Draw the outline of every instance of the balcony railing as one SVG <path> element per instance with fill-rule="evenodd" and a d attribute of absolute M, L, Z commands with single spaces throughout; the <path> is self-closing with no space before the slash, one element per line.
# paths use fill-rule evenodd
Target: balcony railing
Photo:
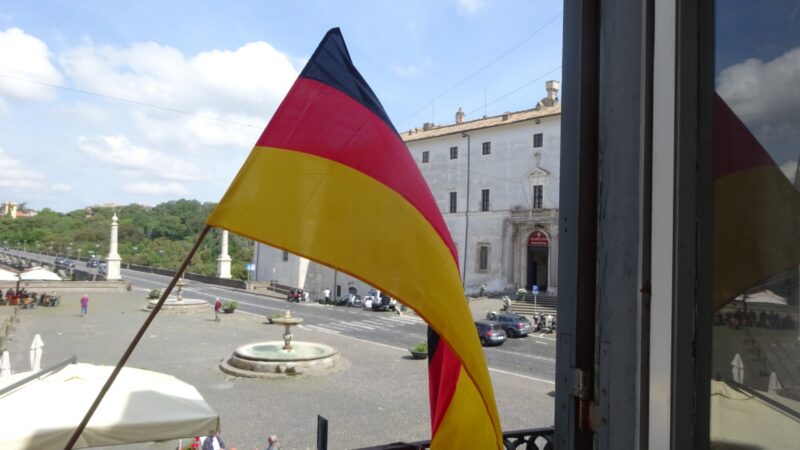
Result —
<path fill-rule="evenodd" d="M 530 221 L 538 219 L 543 219 L 558 218 L 558 208 L 539 208 L 537 209 L 531 209 L 511 210 L 511 221 L 518 222 Z"/>
<path fill-rule="evenodd" d="M 503 434 L 503 443 L 506 450 L 550 450 L 554 449 L 554 428 L 534 428 L 507 432 Z M 407 443 L 401 442 L 372 447 L 361 448 L 355 450 L 426 450 L 430 448 L 430 441 L 421 441 L 419 442 Z"/>

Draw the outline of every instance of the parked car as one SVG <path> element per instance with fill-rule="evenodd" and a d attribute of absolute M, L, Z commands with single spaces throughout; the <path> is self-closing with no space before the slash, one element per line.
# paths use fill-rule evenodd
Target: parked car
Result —
<path fill-rule="evenodd" d="M 89 267 L 97 267 L 99 263 L 100 262 L 96 259 L 89 259 L 88 261 L 87 259 L 86 266 Z"/>
<path fill-rule="evenodd" d="M 356 294 L 344 294 L 337 299 L 335 303 L 336 306 L 360 306 L 364 304 L 360 296 Z"/>
<path fill-rule="evenodd" d="M 525 317 L 519 314 L 507 313 L 500 313 L 490 312 L 485 319 L 499 324 L 509 337 L 523 337 L 530 333 L 535 331 L 532 323 Z"/>
<path fill-rule="evenodd" d="M 55 258 L 54 263 L 56 265 L 63 265 L 65 260 L 65 258 L 60 257 L 56 257 L 58 258 Z"/>
<path fill-rule="evenodd" d="M 476 328 L 482 346 L 501 345 L 506 341 L 506 335 L 499 323 L 486 320 L 475 321 Z"/>
<path fill-rule="evenodd" d="M 381 293 L 379 297 L 372 302 L 371 308 L 375 311 L 381 311 L 394 310 L 396 307 L 396 300 Z"/>
<path fill-rule="evenodd" d="M 70 268 L 74 268 L 76 266 L 76 262 L 73 260 L 68 259 L 64 259 L 63 261 L 63 265 Z"/>

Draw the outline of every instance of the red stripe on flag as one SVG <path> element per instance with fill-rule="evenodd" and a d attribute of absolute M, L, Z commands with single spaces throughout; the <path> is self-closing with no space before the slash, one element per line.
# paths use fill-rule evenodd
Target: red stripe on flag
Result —
<path fill-rule="evenodd" d="M 295 83 L 257 142 L 256 146 L 276 147 L 312 154 L 344 164 L 369 176 L 397 192 L 419 211 L 434 228 L 450 251 L 457 266 L 457 254 L 448 230 L 428 186 L 403 142 L 393 129 L 371 111 L 342 92 L 323 83 L 300 77 Z"/>
<path fill-rule="evenodd" d="M 773 160 L 744 124 L 721 98 L 715 93 L 714 105 L 715 111 L 714 118 L 715 122 L 714 131 L 714 179 L 740 171 L 775 164 Z"/>
<path fill-rule="evenodd" d="M 461 362 L 444 339 L 440 339 L 437 345 L 433 356 L 429 362 L 429 394 L 431 413 L 431 422 L 432 436 L 434 436 L 446 413 L 455 392 L 462 369 Z"/>

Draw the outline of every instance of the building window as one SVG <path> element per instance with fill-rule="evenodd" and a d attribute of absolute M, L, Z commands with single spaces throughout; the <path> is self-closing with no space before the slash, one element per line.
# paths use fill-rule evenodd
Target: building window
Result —
<path fill-rule="evenodd" d="M 533 185 L 533 209 L 541 209 L 543 206 L 543 185 Z"/>
<path fill-rule="evenodd" d="M 537 133 L 533 135 L 533 147 L 535 148 L 542 147 L 543 145 L 543 133 Z"/>
<path fill-rule="evenodd" d="M 481 211 L 489 211 L 490 207 L 490 189 L 482 189 L 480 208 Z"/>
<path fill-rule="evenodd" d="M 288 251 L 283 251 L 282 258 L 283 261 L 288 261 L 288 255 L 289 257 Z"/>
<path fill-rule="evenodd" d="M 449 213 L 453 213 L 457 212 L 457 192 L 450 192 L 449 195 Z"/>
<path fill-rule="evenodd" d="M 478 249 L 478 257 L 477 272 L 487 272 L 489 269 L 489 245 L 485 244 L 479 244 Z"/>
<path fill-rule="evenodd" d="M 487 155 L 491 154 L 491 142 L 484 142 L 482 145 L 482 153 L 483 155 Z"/>
<path fill-rule="evenodd" d="M 429 151 L 423 151 L 422 154 L 422 163 L 428 163 L 429 161 Z"/>
<path fill-rule="evenodd" d="M 458 157 L 458 148 L 457 146 L 455 147 L 450 147 L 450 159 L 457 159 Z"/>

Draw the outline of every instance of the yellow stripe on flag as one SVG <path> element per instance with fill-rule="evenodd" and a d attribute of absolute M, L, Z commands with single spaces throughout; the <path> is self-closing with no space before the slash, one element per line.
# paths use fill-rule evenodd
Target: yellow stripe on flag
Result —
<path fill-rule="evenodd" d="M 478 429 L 492 423 L 494 430 L 468 429 L 458 424 L 460 431 L 470 437 L 471 448 L 497 448 L 501 446 L 502 436 L 490 379 L 452 254 L 431 225 L 415 208 L 396 192 L 363 173 L 325 158 L 276 148 L 256 147 L 221 201 L 208 219 L 208 225 L 226 229 L 349 273 L 392 295 L 417 312 L 452 348 L 461 360 L 468 377 L 460 376 L 454 404 L 448 408 L 447 415 L 470 410 L 470 422 Z M 475 436 L 488 434 L 495 440 L 475 442 Z M 444 436 L 455 436 L 451 426 L 437 432 L 447 431 Z M 470 384 L 471 390 L 461 384 Z"/>
<path fill-rule="evenodd" d="M 714 182 L 714 256 L 713 304 L 716 311 L 746 290 L 765 282 L 771 277 L 798 264 L 800 260 L 800 192 L 793 188 L 777 166 L 769 165 L 732 173 L 721 177 Z"/>

